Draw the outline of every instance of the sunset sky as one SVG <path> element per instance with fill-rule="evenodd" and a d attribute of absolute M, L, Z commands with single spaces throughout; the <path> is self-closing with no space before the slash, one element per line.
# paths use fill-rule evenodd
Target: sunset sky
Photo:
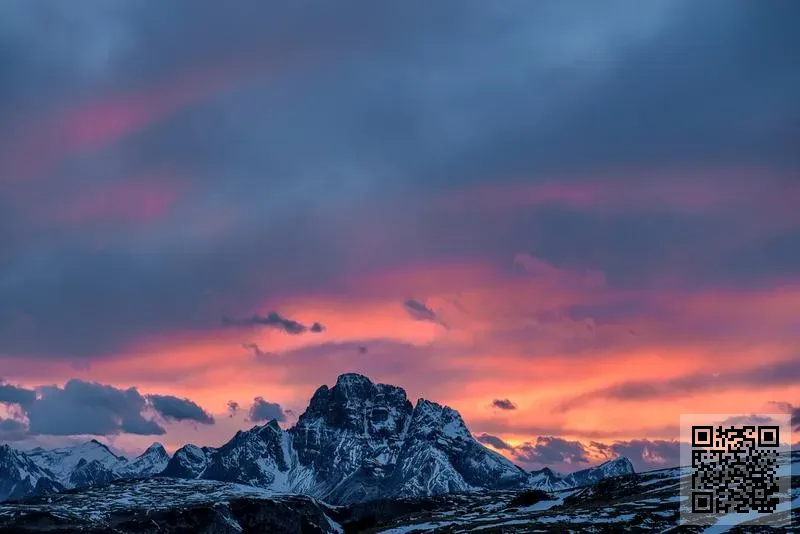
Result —
<path fill-rule="evenodd" d="M 639 470 L 677 463 L 680 413 L 800 413 L 800 4 L 796 0 L 502 1 L 469 0 L 244 2 L 82 0 L 78 2 L 4 0 L 0 6 L 0 438 L 22 448 L 67 444 L 96 437 L 131 455 L 157 440 L 172 450 L 185 443 L 222 445 L 236 431 L 275 416 L 291 427 L 319 384 L 333 385 L 341 372 L 358 372 L 459 410 L 474 435 L 524 467 L 571 471 L 625 453 Z"/>

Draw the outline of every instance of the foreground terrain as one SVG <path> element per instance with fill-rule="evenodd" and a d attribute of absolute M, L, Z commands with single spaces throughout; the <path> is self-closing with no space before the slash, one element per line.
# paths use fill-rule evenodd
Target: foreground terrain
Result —
<path fill-rule="evenodd" d="M 214 481 L 161 478 L 116 481 L 104 486 L 66 491 L 59 494 L 0 505 L 0 531 L 25 533 L 44 532 L 74 533 L 83 532 L 178 533 L 256 533 L 267 532 L 310 533 L 363 532 L 367 533 L 454 532 L 702 532 L 703 527 L 677 528 L 681 485 L 687 482 L 678 468 L 608 479 L 592 485 L 546 493 L 539 490 L 491 491 L 449 494 L 422 498 L 385 499 L 343 506 L 332 506 L 308 496 L 279 494 L 252 487 Z M 795 477 L 791 498 L 791 510 L 787 503 L 782 514 L 791 514 L 794 528 L 766 529 L 757 527 L 757 518 L 745 517 L 740 525 L 730 528 L 729 532 L 791 532 L 800 524 L 800 491 Z M 794 456 L 796 473 L 800 456 Z M 718 526 L 715 532 L 727 530 Z"/>

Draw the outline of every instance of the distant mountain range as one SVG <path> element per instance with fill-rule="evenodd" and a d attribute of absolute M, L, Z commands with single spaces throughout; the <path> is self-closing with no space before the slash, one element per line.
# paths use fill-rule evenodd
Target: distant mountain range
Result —
<path fill-rule="evenodd" d="M 722 522 L 706 530 L 701 526 L 678 526 L 679 513 L 691 511 L 691 499 L 679 490 L 691 484 L 691 468 L 673 468 L 603 479 L 596 484 L 545 492 L 538 490 L 491 490 L 409 498 L 375 500 L 346 506 L 332 506 L 312 497 L 298 494 L 279 494 L 251 486 L 210 480 L 157 477 L 115 481 L 110 484 L 68 491 L 56 496 L 31 497 L 21 502 L 0 504 L 0 531 L 22 534 L 105 534 L 111 532 L 134 534 L 182 534 L 199 532 L 233 534 L 275 532 L 290 534 L 390 534 L 433 532 L 485 533 L 576 532 L 726 532 L 735 533 L 754 532 L 785 533 L 798 531 L 785 524 L 800 522 L 799 452 L 779 458 L 781 476 L 796 474 L 790 481 L 792 489 L 783 493 L 776 514 L 739 514 Z M 776 528 L 764 526 L 764 521 L 783 522 L 784 526 Z"/>
<path fill-rule="evenodd" d="M 138 457 L 130 460 L 116 455 L 97 440 L 71 447 L 23 452 L 6 445 L 0 447 L 0 501 L 47 495 L 68 489 L 95 486 L 122 479 L 141 479 L 159 477 L 216 481 L 252 486 L 273 493 L 300 493 L 338 506 L 378 499 L 413 498 L 479 490 L 562 489 L 595 483 L 601 479 L 634 473 L 629 459 L 622 457 L 563 477 L 548 469 L 528 472 L 474 439 L 457 411 L 421 398 L 413 406 L 402 387 L 372 383 L 367 377 L 353 373 L 339 376 L 334 387 L 320 386 L 295 426 L 285 431 L 274 421 L 239 432 L 220 448 L 185 445 L 171 459 L 160 444 L 154 444 Z"/>

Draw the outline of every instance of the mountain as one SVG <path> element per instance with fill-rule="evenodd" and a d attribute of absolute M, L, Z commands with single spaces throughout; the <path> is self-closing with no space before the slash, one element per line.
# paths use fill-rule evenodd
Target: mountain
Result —
<path fill-rule="evenodd" d="M 63 490 L 63 485 L 59 484 L 52 473 L 40 467 L 25 454 L 7 445 L 0 445 L 0 501 L 19 499 L 31 495 L 42 495 Z"/>
<path fill-rule="evenodd" d="M 564 488 L 563 475 L 562 475 L 553 471 L 549 468 L 545 467 L 545 468 L 531 472 L 531 486 L 537 488 L 547 491 Z"/>
<path fill-rule="evenodd" d="M 339 376 L 333 388 L 323 385 L 317 389 L 295 426 L 285 431 L 275 420 L 237 433 L 221 447 L 200 447 L 190 444 L 181 448 L 170 458 L 161 444 L 153 444 L 140 457 L 130 460 L 116 454 L 95 439 L 84 444 L 47 451 L 36 449 L 27 453 L 14 452 L 6 474 L 0 473 L 5 494 L 0 494 L 1 499 L 19 498 L 35 494 L 38 480 L 43 480 L 41 490 L 85 488 L 121 479 L 137 479 L 155 476 L 196 480 L 210 480 L 256 487 L 274 493 L 299 493 L 336 505 L 343 505 L 380 499 L 415 498 L 450 493 L 495 490 L 516 490 L 534 487 L 553 490 L 593 483 L 598 480 L 633 472 L 629 461 L 619 459 L 563 477 L 547 469 L 529 474 L 500 454 L 485 447 L 475 440 L 457 411 L 425 399 L 412 404 L 403 389 L 394 385 L 376 384 L 360 374 L 349 373 Z"/>
<path fill-rule="evenodd" d="M 139 478 L 153 476 L 163 471 L 166 467 L 170 458 L 162 444 L 158 443 L 154 443 L 141 454 L 141 455 L 117 468 L 117 473 L 124 478 Z"/>
<path fill-rule="evenodd" d="M 70 474 L 67 487 L 72 488 L 80 488 L 89 486 L 106 484 L 118 477 L 116 473 L 104 465 L 103 463 L 96 459 L 88 462 L 82 458 L 78 463 Z"/>
<path fill-rule="evenodd" d="M 188 445 L 177 451 L 161 475 L 205 479 L 252 485 L 280 492 L 304 493 L 334 504 L 345 504 L 389 497 L 409 497 L 481 489 L 523 488 L 528 484 L 530 476 L 501 455 L 484 447 L 473 438 L 456 410 L 422 399 L 413 406 L 402 387 L 373 383 L 365 376 L 351 373 L 339 376 L 333 388 L 322 386 L 314 393 L 307 408 L 293 428 L 285 431 L 274 421 L 239 432 L 226 444 L 216 449 Z"/>
<path fill-rule="evenodd" d="M 759 527 L 759 523 L 773 515 L 741 514 L 733 519 L 740 524 L 720 524 L 705 531 L 700 526 L 678 527 L 679 512 L 692 509 L 688 496 L 680 494 L 680 488 L 689 484 L 690 470 L 675 468 L 606 479 L 598 484 L 546 493 L 528 490 L 501 490 L 444 494 L 426 497 L 386 499 L 335 507 L 303 495 L 276 495 L 258 488 L 216 481 L 161 478 L 117 481 L 105 486 L 69 491 L 57 499 L 34 498 L 21 503 L 0 505 L 0 531 L 27 533 L 57 532 L 67 534 L 112 532 L 173 534 L 189 532 L 218 532 L 228 534 L 247 532 L 280 532 L 290 534 L 330 534 L 346 532 L 400 533 L 445 532 L 654 532 L 658 533 L 711 531 L 736 533 L 753 532 L 783 533 L 797 531 L 787 526 L 779 528 Z M 796 525 L 800 522 L 799 454 L 794 452 L 783 472 L 795 475 L 791 482 L 792 490 L 778 515 Z M 617 469 L 613 464 L 604 473 Z"/>
<path fill-rule="evenodd" d="M 584 486 L 594 484 L 601 480 L 614 477 L 634 474 L 634 469 L 629 459 L 625 457 L 619 457 L 614 459 L 607 461 L 597 466 L 573 472 L 561 479 L 561 488 Z"/>
<path fill-rule="evenodd" d="M 52 494 L 66 489 L 79 488 L 105 484 L 121 478 L 141 478 L 153 476 L 163 471 L 170 458 L 161 444 L 153 444 L 140 456 L 130 461 L 124 457 L 114 453 L 105 445 L 95 439 L 81 444 L 49 450 L 38 448 L 25 452 L 19 451 L 8 446 L 0 447 L 0 502 L 20 499 L 31 496 Z"/>
<path fill-rule="evenodd" d="M 324 385 L 318 388 L 295 426 L 285 431 L 275 421 L 240 432 L 220 448 L 204 448 L 188 445 L 178 450 L 163 471 L 162 476 L 215 480 L 256 486 L 277 492 L 303 493 L 333 504 L 342 505 L 382 498 L 407 498 L 479 490 L 519 489 L 538 485 L 543 480 L 523 470 L 498 453 L 488 449 L 474 439 L 458 412 L 448 407 L 423 399 L 412 405 L 403 389 L 396 386 L 374 383 L 362 375 L 351 373 L 340 375 L 332 389 Z M 609 467 L 602 471 L 589 470 L 566 481 L 559 479 L 552 484 L 553 488 L 619 474 Z"/>
<path fill-rule="evenodd" d="M 115 454 L 105 445 L 96 440 L 92 440 L 82 444 L 50 450 L 38 448 L 26 453 L 28 458 L 41 468 L 53 474 L 58 482 L 67 487 L 77 487 L 70 481 L 77 468 L 85 474 L 75 477 L 82 480 L 90 471 L 99 473 L 108 471 L 113 473 L 127 462 L 125 458 Z M 90 468 L 85 466 L 90 463 Z"/>

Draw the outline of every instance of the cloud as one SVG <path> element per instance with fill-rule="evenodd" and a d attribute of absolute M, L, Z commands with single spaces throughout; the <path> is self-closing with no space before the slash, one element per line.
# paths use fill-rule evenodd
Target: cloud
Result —
<path fill-rule="evenodd" d="M 419 301 L 412 299 L 407 299 L 403 304 L 404 308 L 409 315 L 416 320 L 425 321 L 430 321 L 434 322 L 437 320 L 436 313 Z"/>
<path fill-rule="evenodd" d="M 514 457 L 519 461 L 530 463 L 536 463 L 544 465 L 552 465 L 565 463 L 573 465 L 580 463 L 588 463 L 589 459 L 587 455 L 587 451 L 581 443 L 577 441 L 568 441 L 561 438 L 549 436 L 539 436 L 535 443 L 528 442 L 514 448 Z"/>
<path fill-rule="evenodd" d="M 603 288 L 606 284 L 606 279 L 604 273 L 595 270 L 587 269 L 577 272 L 573 272 L 555 267 L 543 259 L 537 258 L 525 253 L 520 253 L 515 256 L 513 261 L 514 265 L 519 265 L 530 275 L 545 284 L 591 289 L 596 288 Z"/>
<path fill-rule="evenodd" d="M 513 402 L 508 399 L 494 399 L 492 402 L 492 406 L 499 409 L 504 410 L 516 410 L 517 406 Z"/>
<path fill-rule="evenodd" d="M 514 451 L 514 447 L 513 447 L 500 438 L 496 436 L 489 434 L 483 433 L 475 437 L 477 441 L 483 444 L 489 445 L 498 450 Z"/>
<path fill-rule="evenodd" d="M 24 440 L 27 436 L 27 426 L 22 422 L 12 419 L 8 419 L 0 418 L 0 441 L 19 441 Z"/>
<path fill-rule="evenodd" d="M 39 388 L 40 397 L 25 410 L 28 420 L 30 434 L 43 434 L 67 436 L 79 434 L 102 435 L 113 435 L 123 433 L 146 435 L 158 435 L 166 433 L 165 429 L 153 420 L 145 418 L 142 413 L 147 407 L 147 401 L 136 388 L 120 389 L 107 385 L 75 379 L 70 379 L 63 388 L 56 386 L 44 386 Z"/>
<path fill-rule="evenodd" d="M 770 404 L 776 405 L 782 413 L 790 414 L 790 423 L 795 431 L 800 431 L 800 406 L 793 406 L 791 403 L 778 401 L 770 401 Z"/>
<path fill-rule="evenodd" d="M 246 343 L 241 346 L 250 352 L 251 352 L 255 360 L 263 363 L 267 363 L 276 357 L 278 355 L 276 353 L 263 351 L 258 344 L 254 343 Z"/>
<path fill-rule="evenodd" d="M 482 2 L 465 9 L 459 2 L 415 3 L 407 9 L 360 1 L 331 13 L 315 0 L 303 7 L 255 6 L 245 14 L 221 8 L 197 9 L 184 0 L 150 8 L 90 4 L 55 8 L 47 23 L 27 1 L 3 8 L 0 25 L 7 60 L 0 67 L 0 146 L 10 146 L 15 158 L 0 157 L 0 353 L 22 358 L 107 359 L 140 340 L 179 331 L 212 331 L 227 310 L 255 309 L 276 296 L 335 292 L 341 280 L 406 265 L 469 257 L 501 262 L 528 247 L 547 263 L 581 274 L 583 265 L 605 274 L 608 286 L 651 286 L 668 272 L 675 284 L 772 284 L 797 271 L 796 228 L 752 240 L 737 232 L 777 212 L 790 213 L 791 200 L 742 194 L 725 221 L 699 210 L 649 210 L 694 180 L 687 168 L 757 169 L 743 178 L 753 186 L 789 182 L 758 170 L 782 168 L 795 175 L 799 83 L 793 73 L 796 7 L 789 4 L 656 2 L 634 13 L 622 2 L 591 10 L 559 3 L 544 7 L 522 2 L 507 10 Z M 563 201 L 501 215 L 425 213 L 426 202 L 476 184 L 497 189 L 498 177 Z M 169 193 L 152 207 L 145 193 L 131 213 L 119 207 L 116 185 L 164 166 L 192 179 L 177 203 Z M 44 206 L 100 195 L 100 206 L 81 207 L 78 216 L 113 217 L 119 224 L 92 224 L 78 229 L 36 216 Z M 611 208 L 598 215 L 582 198 L 587 189 Z M 30 174 L 32 166 L 43 181 L 35 187 L 7 180 Z M 719 193 L 696 195 L 709 206 L 730 187 L 709 187 Z M 135 231 L 142 212 L 155 226 L 145 233 Z M 23 309 L 35 328 L 9 319 Z M 18 150 L 17 138 L 46 151 Z M 667 87 L 675 106 L 661 106 Z M 608 184 L 625 171 L 624 187 Z M 76 301 L 84 302 L 83 313 L 72 313 Z"/>
<path fill-rule="evenodd" d="M 265 401 L 263 397 L 256 397 L 252 405 L 249 410 L 249 419 L 253 422 L 262 422 L 274 419 L 281 421 L 285 421 L 286 417 L 285 413 L 279 404 Z"/>
<path fill-rule="evenodd" d="M 27 407 L 36 400 L 36 393 L 35 391 L 4 383 L 0 379 L 0 403 L 12 404 L 16 404 L 23 408 Z"/>
<path fill-rule="evenodd" d="M 440 325 L 446 329 L 450 328 L 444 323 L 439 315 L 423 303 L 414 299 L 408 299 L 403 302 L 403 307 L 409 317 L 417 321 L 422 321 L 435 323 Z"/>
<path fill-rule="evenodd" d="M 315 333 L 319 333 L 324 331 L 324 326 L 317 322 L 313 323 L 310 328 L 296 321 L 289 319 L 283 317 L 276 312 L 270 312 L 267 316 L 263 317 L 256 315 L 246 319 L 230 319 L 223 316 L 223 326 L 255 326 L 262 325 L 276 328 L 292 335 L 296 335 L 304 333 L 308 331 Z"/>
<path fill-rule="evenodd" d="M 560 471 L 573 471 L 582 464 L 595 464 L 621 456 L 628 457 L 637 472 L 676 466 L 680 465 L 680 442 L 673 440 L 652 440 L 648 439 L 620 440 L 609 443 L 594 441 L 584 443 L 551 436 L 540 436 L 533 442 L 526 442 L 514 447 L 498 436 L 484 433 L 475 436 L 477 441 L 490 446 L 497 450 L 506 452 L 511 459 L 523 465 L 527 464 L 532 467 L 553 466 Z"/>
<path fill-rule="evenodd" d="M 627 381 L 586 393 L 564 401 L 560 406 L 560 411 L 568 411 L 584 405 L 596 399 L 609 399 L 621 401 L 642 401 L 658 398 L 696 394 L 709 391 L 722 391 L 735 387 L 755 387 L 767 385 L 790 385 L 800 380 L 800 362 L 796 357 L 772 363 L 766 364 L 739 371 L 712 373 L 694 373 L 667 380 L 657 381 Z"/>
<path fill-rule="evenodd" d="M 167 430 L 155 420 L 145 417 L 150 410 L 154 411 L 166 421 L 183 421 L 188 420 L 211 425 L 214 419 L 198 405 L 189 399 L 157 394 L 143 395 L 134 387 L 122 389 L 109 385 L 72 378 L 61 387 L 56 385 L 44 385 L 32 390 L 5 385 L 0 390 L 4 402 L 17 404 L 19 409 L 14 419 L 3 419 L 1 433 L 16 436 L 20 439 L 39 436 L 62 436 L 85 435 L 108 436 L 123 434 L 146 435 L 163 435 Z"/>
<path fill-rule="evenodd" d="M 320 333 L 326 330 L 325 326 L 318 322 L 314 322 L 309 329 L 312 332 L 316 333 Z"/>
<path fill-rule="evenodd" d="M 240 408 L 240 407 L 239 403 L 233 400 L 231 400 L 227 402 L 227 408 L 229 415 L 229 417 L 233 417 L 239 412 Z"/>
<path fill-rule="evenodd" d="M 774 419 L 768 416 L 761 416 L 753 414 L 749 415 L 742 415 L 732 416 L 727 418 L 721 422 L 722 424 L 739 426 L 744 425 L 763 425 L 773 423 L 775 423 Z"/>
<path fill-rule="evenodd" d="M 146 395 L 146 397 L 153 409 L 166 420 L 171 421 L 191 421 L 203 424 L 214 424 L 214 418 L 194 402 L 186 398 L 180 398 L 169 395 L 154 395 Z"/>

